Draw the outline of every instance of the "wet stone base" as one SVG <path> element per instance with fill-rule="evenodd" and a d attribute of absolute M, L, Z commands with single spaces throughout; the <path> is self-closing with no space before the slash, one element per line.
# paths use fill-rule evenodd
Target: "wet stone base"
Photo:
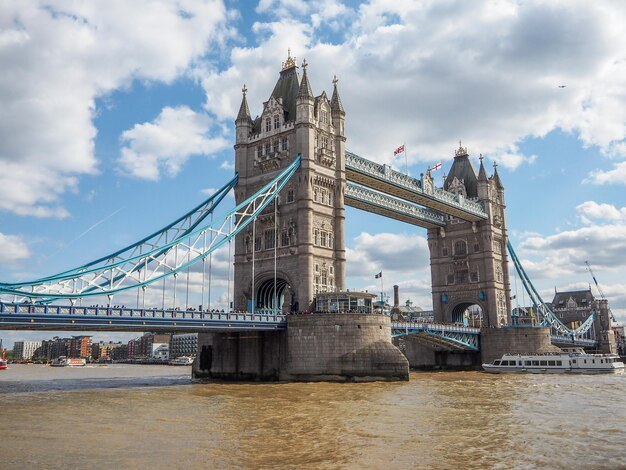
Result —
<path fill-rule="evenodd" d="M 288 331 L 256 332 L 203 333 L 198 337 L 198 354 L 192 369 L 194 379 L 245 381 L 318 381 L 351 382 L 409 380 L 409 364 L 406 358 L 391 342 L 389 317 L 377 315 L 345 314 L 294 315 L 288 318 Z"/>

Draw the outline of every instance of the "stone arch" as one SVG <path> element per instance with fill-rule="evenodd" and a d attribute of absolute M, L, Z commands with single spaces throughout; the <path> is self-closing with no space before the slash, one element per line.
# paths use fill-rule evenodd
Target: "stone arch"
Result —
<path fill-rule="evenodd" d="M 475 327 L 488 326 L 488 316 L 484 305 L 482 302 L 473 300 L 463 300 L 450 305 L 448 309 L 446 317 L 450 322 L 462 324 L 465 326 Z"/>
<path fill-rule="evenodd" d="M 292 287 L 292 284 L 288 276 L 281 272 L 277 272 L 275 279 L 273 273 L 260 276 L 255 282 L 255 303 L 256 309 L 273 309 L 288 312 L 294 310 L 294 302 L 297 303 L 295 292 Z"/>

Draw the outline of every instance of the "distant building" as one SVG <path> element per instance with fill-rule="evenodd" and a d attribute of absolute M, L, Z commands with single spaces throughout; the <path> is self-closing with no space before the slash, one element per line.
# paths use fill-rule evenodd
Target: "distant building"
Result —
<path fill-rule="evenodd" d="M 198 337 L 197 333 L 193 333 L 189 334 L 183 334 L 173 335 L 171 339 L 170 354 L 170 358 L 174 359 L 183 356 L 196 356 L 198 347 Z"/>
<path fill-rule="evenodd" d="M 37 357 L 41 357 L 50 360 L 56 359 L 60 356 L 68 356 L 70 349 L 71 338 L 63 338 L 55 337 L 51 340 L 44 340 L 36 354 Z"/>
<path fill-rule="evenodd" d="M 560 321 L 570 328 L 578 328 L 597 308 L 594 303 L 595 299 L 590 289 L 587 290 L 569 291 L 557 292 L 555 289 L 555 295 L 551 303 L 548 305 Z"/>
<path fill-rule="evenodd" d="M 42 343 L 39 341 L 20 341 L 14 343 L 13 354 L 13 358 L 16 360 L 27 360 L 32 359 L 36 351 L 40 348 Z"/>
<path fill-rule="evenodd" d="M 93 360 L 97 360 L 101 358 L 109 358 L 113 359 L 114 353 L 116 349 L 124 347 L 127 352 L 127 345 L 123 344 L 120 342 L 115 343 L 113 342 L 102 342 L 93 343 L 91 347 L 91 356 Z"/>
<path fill-rule="evenodd" d="M 70 347 L 68 355 L 71 358 L 89 358 L 91 354 L 92 336 L 73 336 L 70 341 Z"/>

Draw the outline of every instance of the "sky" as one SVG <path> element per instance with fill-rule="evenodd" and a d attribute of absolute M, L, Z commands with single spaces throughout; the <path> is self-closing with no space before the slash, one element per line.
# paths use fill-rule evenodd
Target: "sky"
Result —
<path fill-rule="evenodd" d="M 203 0 L 19 1 L 0 0 L 0 282 L 13 282 L 33 279 L 75 267 L 121 248 L 166 225 L 196 205 L 231 178 L 234 171 L 234 123 L 245 83 L 252 116 L 260 114 L 290 49 L 299 66 L 304 58 L 314 95 L 331 94 L 334 75 L 346 113 L 346 148 L 366 158 L 405 170 L 405 154 L 395 158 L 392 151 L 404 143 L 409 173 L 416 176 L 441 160 L 444 172 L 449 169 L 460 140 L 476 166 L 481 153 L 490 172 L 495 161 L 504 186 L 509 237 L 527 272 L 547 302 L 556 290 L 585 289 L 593 282 L 584 262 L 590 263 L 617 319 L 626 323 L 626 53 L 626 3 L 615 1 L 416 1 L 262 0 L 258 2 Z M 385 292 L 398 283 L 402 302 L 409 299 L 426 310 L 431 308 L 429 257 L 425 229 L 346 208 L 347 286 L 353 289 L 381 290 L 373 274 L 383 271 Z M 215 306 L 227 306 L 228 250 L 213 255 L 212 299 Z M 17 340 L 50 338 L 52 333 L 0 332 L 6 346 Z M 529 303 L 515 274 L 510 278 L 514 303 Z M 137 334 L 99 333 L 94 339 L 127 339 Z M 192 274 L 191 292 L 197 296 L 201 280 Z M 160 292 L 150 291 L 147 302 L 157 302 Z M 128 297 L 117 300 L 130 306 L 136 301 Z"/>

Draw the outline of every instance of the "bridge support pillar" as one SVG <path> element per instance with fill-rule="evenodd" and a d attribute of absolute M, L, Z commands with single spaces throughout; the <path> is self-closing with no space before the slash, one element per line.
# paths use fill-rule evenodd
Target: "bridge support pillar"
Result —
<path fill-rule="evenodd" d="M 391 342 L 389 317 L 380 315 L 354 314 L 289 315 L 287 331 L 257 332 L 201 333 L 198 338 L 198 353 L 192 369 L 194 379 L 211 379 L 253 381 L 351 381 L 408 380 L 409 366 L 407 359 Z"/>
<path fill-rule="evenodd" d="M 549 328 L 527 327 L 508 327 L 506 328 L 482 328 L 480 341 L 481 343 L 481 357 L 483 363 L 488 363 L 499 358 L 505 353 L 520 354 L 534 354 L 552 352 L 560 352 L 561 349 L 551 344 Z"/>

